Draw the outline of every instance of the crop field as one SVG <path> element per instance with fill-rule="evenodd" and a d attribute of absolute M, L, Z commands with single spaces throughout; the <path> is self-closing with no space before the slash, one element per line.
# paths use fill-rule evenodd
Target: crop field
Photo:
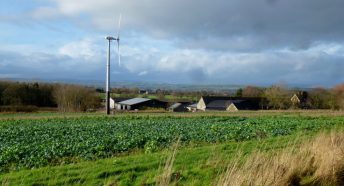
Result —
<path fill-rule="evenodd" d="M 274 116 L 278 117 L 283 116 L 300 116 L 321 117 L 344 116 L 344 111 L 322 110 L 261 110 L 259 111 L 251 111 L 229 112 L 217 111 L 197 112 L 193 113 L 189 112 L 182 113 L 184 112 L 159 112 L 155 111 L 153 112 L 149 111 L 131 112 L 127 112 L 115 113 L 115 115 L 110 117 L 119 117 L 136 116 L 159 117 L 203 117 L 207 116 L 212 117 L 218 116 L 223 117 L 244 117 L 255 118 L 265 116 Z M 0 113 L 0 120 L 13 119 L 35 119 L 58 118 L 78 118 L 87 116 L 88 117 L 95 117 L 104 116 L 104 112 L 78 113 L 72 113 L 48 112 L 44 112 L 24 113 Z"/>
<path fill-rule="evenodd" d="M 89 117 L 65 118 L 30 119 L 6 119 L 0 120 L 0 172 L 4 173 L 16 170 L 35 168 L 51 165 L 57 165 L 73 163 L 86 160 L 94 160 L 124 155 L 122 154 L 138 151 L 148 154 L 169 147 L 179 139 L 182 146 L 200 146 L 206 144 L 217 144 L 225 142 L 236 142 L 290 135 L 302 132 L 314 132 L 326 129 L 331 129 L 340 126 L 344 126 L 344 117 L 339 116 L 329 117 L 279 116 L 266 116 L 250 118 L 242 117 L 207 116 L 187 117 L 159 116 L 155 117 L 131 115 L 133 116 L 113 117 L 103 117 L 99 116 Z"/>

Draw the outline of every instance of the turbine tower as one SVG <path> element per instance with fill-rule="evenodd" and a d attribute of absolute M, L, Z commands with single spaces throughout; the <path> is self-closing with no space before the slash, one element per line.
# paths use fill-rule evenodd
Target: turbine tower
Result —
<path fill-rule="evenodd" d="M 118 29 L 117 33 L 117 37 L 107 36 L 106 38 L 108 41 L 108 46 L 107 59 L 107 63 L 106 68 L 107 66 L 106 73 L 106 114 L 109 115 L 110 113 L 110 68 L 111 52 L 110 54 L 111 46 L 111 42 L 113 41 L 117 41 L 117 45 L 118 59 L 119 67 L 120 65 L 120 28 L 121 20 L 121 16 L 120 14 Z"/>

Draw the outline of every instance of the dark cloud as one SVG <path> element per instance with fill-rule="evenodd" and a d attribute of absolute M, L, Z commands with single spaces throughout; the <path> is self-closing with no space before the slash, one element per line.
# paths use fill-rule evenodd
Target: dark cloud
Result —
<path fill-rule="evenodd" d="M 239 37 L 251 41 L 254 45 L 247 48 L 265 49 L 266 48 L 285 47 L 298 48 L 302 49 L 307 48 L 315 41 L 344 41 L 344 12 L 342 9 L 344 6 L 344 1 L 340 0 L 330 0 L 326 1 L 322 0 L 262 0 L 258 1 L 246 0 L 215 0 L 211 1 L 207 0 L 177 0 L 171 1 L 149 0 L 139 2 L 135 1 L 120 1 L 104 0 L 100 2 L 94 1 L 83 1 L 82 5 L 76 6 L 78 1 L 55 0 L 60 11 L 65 16 L 76 17 L 82 15 L 88 15 L 90 19 L 86 20 L 93 28 L 109 30 L 114 29 L 116 16 L 122 11 L 124 29 L 131 30 L 142 33 L 143 32 L 153 37 L 168 39 L 179 38 L 181 42 L 186 41 L 192 45 L 200 47 L 210 48 L 207 42 L 201 43 L 202 40 L 232 40 Z M 234 48 L 230 43 L 228 49 Z"/>
<path fill-rule="evenodd" d="M 267 0 L 265 1 L 269 4 L 273 4 L 272 5 L 276 3 L 277 3 L 278 0 Z"/>
<path fill-rule="evenodd" d="M 176 0 L 172 1 L 158 0 L 131 1 L 115 0 L 52 0 L 53 4 L 38 8 L 34 11 L 8 17 L 0 17 L 7 24 L 16 20 L 27 20 L 19 23 L 23 26 L 40 23 L 60 26 L 64 29 L 73 31 L 68 32 L 60 37 L 73 38 L 74 30 L 89 33 L 93 39 L 105 32 L 113 33 L 117 26 L 117 19 L 119 12 L 123 14 L 122 26 L 123 66 L 115 68 L 113 75 L 115 80 L 132 81 L 154 81 L 178 83 L 183 82 L 227 83 L 234 84 L 268 84 L 282 81 L 297 84 L 315 84 L 330 85 L 344 81 L 344 77 L 342 73 L 344 66 L 344 23 L 344 0 L 262 0 L 258 1 L 246 0 Z M 63 46 L 59 46 L 49 51 L 60 51 L 56 54 L 40 53 L 23 54 L 0 52 L 0 73 L 4 75 L 20 75 L 24 77 L 45 77 L 54 78 L 65 77 L 81 79 L 104 79 L 104 64 L 106 53 L 103 37 L 99 42 L 93 45 L 93 40 L 81 42 L 77 41 L 71 41 Z M 64 21 L 75 24 L 73 28 L 69 25 L 65 28 L 57 23 Z"/>

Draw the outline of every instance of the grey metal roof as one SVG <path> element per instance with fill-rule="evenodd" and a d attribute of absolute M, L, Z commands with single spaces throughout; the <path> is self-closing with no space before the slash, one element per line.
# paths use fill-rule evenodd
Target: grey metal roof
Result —
<path fill-rule="evenodd" d="M 197 103 L 192 104 L 188 105 L 188 107 L 193 108 L 197 108 Z"/>
<path fill-rule="evenodd" d="M 168 108 L 173 109 L 177 108 L 183 104 L 181 103 L 175 103 Z"/>
<path fill-rule="evenodd" d="M 144 102 L 151 100 L 152 99 L 144 98 L 134 98 L 132 99 L 127 100 L 120 102 L 119 103 L 119 104 L 128 105 L 133 105 Z"/>

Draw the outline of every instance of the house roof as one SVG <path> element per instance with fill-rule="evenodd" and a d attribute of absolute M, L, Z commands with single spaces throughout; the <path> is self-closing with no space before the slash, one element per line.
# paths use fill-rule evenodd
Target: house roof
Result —
<path fill-rule="evenodd" d="M 209 96 L 206 96 L 202 97 L 206 105 L 206 109 L 222 110 L 227 109 L 230 104 L 231 106 L 232 102 L 238 109 L 245 110 L 255 110 L 260 108 L 260 106 L 259 106 L 262 99 L 263 98 L 247 97 L 221 97 Z"/>
<path fill-rule="evenodd" d="M 291 97 L 291 101 L 294 102 L 300 102 L 301 101 L 297 95 L 295 94 Z"/>
<path fill-rule="evenodd" d="M 220 100 L 224 101 L 228 100 L 232 101 L 237 100 L 243 100 L 256 101 L 260 101 L 263 99 L 259 97 L 232 97 L 228 96 L 224 97 L 220 96 L 204 96 L 202 97 L 206 105 L 213 101 Z"/>
<path fill-rule="evenodd" d="M 244 101 L 245 100 L 216 100 L 212 101 L 207 104 L 207 108 L 216 108 L 221 109 L 221 108 L 225 109 L 231 104 L 233 104 L 231 103 L 237 104 Z"/>
<path fill-rule="evenodd" d="M 207 106 L 210 102 L 218 100 L 231 100 L 231 98 L 229 97 L 212 96 L 202 96 L 202 98 Z"/>
<path fill-rule="evenodd" d="M 151 100 L 152 99 L 144 98 L 133 98 L 131 99 L 119 102 L 119 104 L 128 105 L 134 105 L 140 103 L 146 102 Z"/>
<path fill-rule="evenodd" d="M 306 102 L 308 97 L 308 93 L 305 91 L 300 91 L 296 93 L 295 93 L 292 98 L 295 97 L 297 97 L 298 98 L 300 102 Z"/>

